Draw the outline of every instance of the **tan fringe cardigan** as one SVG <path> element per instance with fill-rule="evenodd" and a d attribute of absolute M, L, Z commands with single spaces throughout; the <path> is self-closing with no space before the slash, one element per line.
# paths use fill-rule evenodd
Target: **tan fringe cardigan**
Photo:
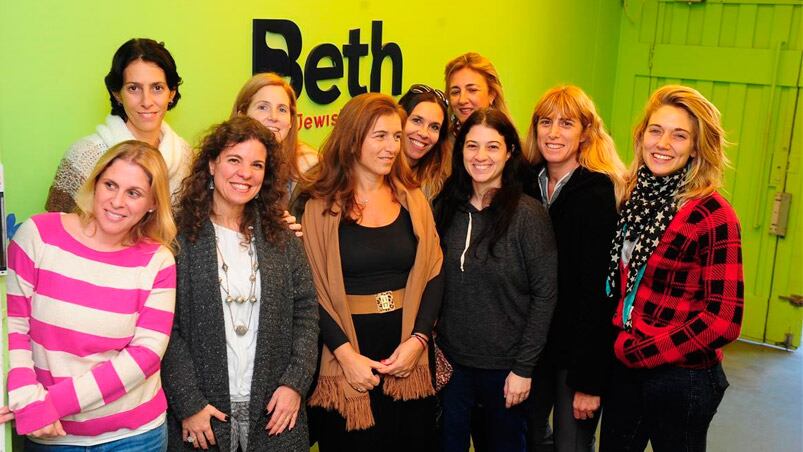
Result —
<path fill-rule="evenodd" d="M 346 297 L 339 248 L 338 229 L 340 222 L 340 214 L 334 206 L 337 216 L 325 211 L 325 200 L 313 199 L 307 203 L 302 221 L 305 247 L 312 271 L 320 305 L 328 312 L 344 332 L 353 348 L 359 353 L 359 346 Z M 422 295 L 428 281 L 439 274 L 442 263 L 442 254 L 430 206 L 420 189 L 408 189 L 398 182 L 394 182 L 396 198 L 410 213 L 414 234 L 418 241 L 415 260 L 407 281 L 403 305 L 401 342 L 409 338 L 412 333 Z M 324 346 L 321 361 L 320 375 L 315 389 L 309 400 L 309 405 L 337 411 L 346 419 L 346 430 L 366 429 L 375 425 L 368 393 L 357 392 L 347 383 L 342 368 L 330 349 Z M 383 376 L 383 392 L 395 400 L 405 400 L 418 399 L 436 394 L 431 382 L 427 353 L 422 353 L 416 366 L 407 378 L 398 378 L 388 375 Z"/>

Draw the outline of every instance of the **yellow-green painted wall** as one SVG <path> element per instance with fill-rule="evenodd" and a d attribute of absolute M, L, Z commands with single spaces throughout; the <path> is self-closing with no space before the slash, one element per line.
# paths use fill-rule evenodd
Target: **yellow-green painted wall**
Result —
<path fill-rule="evenodd" d="M 610 128 L 623 156 L 632 159 L 631 133 L 633 125 L 652 91 L 665 84 L 680 83 L 696 88 L 720 109 L 727 139 L 732 143 L 725 149 L 731 164 L 726 171 L 721 192 L 732 204 L 741 221 L 745 298 L 741 338 L 794 349 L 799 347 L 803 330 L 803 311 L 783 298 L 803 293 L 802 265 L 803 217 L 799 195 L 803 187 L 800 175 L 803 145 L 801 125 L 803 70 L 803 0 L 729 1 L 710 1 L 699 3 L 680 1 L 631 0 L 626 3 L 622 18 L 614 105 Z M 773 198 L 782 191 L 792 195 L 787 233 L 782 238 L 772 234 Z"/>
<path fill-rule="evenodd" d="M 620 17 L 620 2 L 605 0 L 527 0 L 475 1 L 413 0 L 392 2 L 371 0 L 317 1 L 240 0 L 235 2 L 204 0 L 141 0 L 136 2 L 36 0 L 24 1 L 0 0 L 0 161 L 5 166 L 6 212 L 15 214 L 18 222 L 42 210 L 49 185 L 62 154 L 75 140 L 92 133 L 110 109 L 103 81 L 116 48 L 131 37 L 148 37 L 163 41 L 176 59 L 183 80 L 181 103 L 167 115 L 167 122 L 186 139 L 193 144 L 209 126 L 226 118 L 237 91 L 251 73 L 252 20 L 257 17 L 290 19 L 300 26 L 303 39 L 301 65 L 314 45 L 327 42 L 340 47 L 347 42 L 349 29 L 360 28 L 362 43 L 371 43 L 371 20 L 383 20 L 383 42 L 397 42 L 403 51 L 403 89 L 414 83 L 425 83 L 443 89 L 443 67 L 449 59 L 471 50 L 491 58 L 500 74 L 508 104 L 523 136 L 535 101 L 551 85 L 571 82 L 584 88 L 596 101 L 605 120 L 612 112 Z M 345 77 L 336 83 L 344 93 L 333 105 L 315 106 L 303 95 L 298 108 L 304 114 L 334 114 L 348 99 Z M 330 128 L 303 130 L 300 138 L 317 147 Z M 361 59 L 361 83 L 368 84 L 371 56 Z M 382 92 L 390 91 L 390 73 L 387 61 L 383 69 Z M 270 41 L 272 48 L 282 42 L 274 37 Z"/>
<path fill-rule="evenodd" d="M 6 169 L 7 212 L 13 212 L 21 220 L 41 210 L 58 161 L 71 143 L 93 132 L 96 125 L 102 122 L 109 108 L 103 81 L 115 49 L 130 37 L 149 37 L 164 41 L 176 59 L 183 80 L 181 103 L 166 116 L 169 124 L 188 141 L 195 143 L 204 129 L 226 118 L 239 86 L 250 76 L 252 18 L 287 18 L 299 24 L 303 37 L 302 62 L 311 48 L 326 41 L 340 47 L 348 40 L 348 29 L 360 28 L 362 42 L 370 43 L 371 20 L 383 20 L 383 40 L 399 43 L 404 57 L 403 88 L 420 81 L 443 89 L 443 67 L 450 58 L 467 51 L 477 51 L 491 58 L 500 73 L 508 102 L 523 134 L 532 108 L 539 95 L 553 84 L 571 82 L 588 89 L 606 116 L 611 110 L 619 27 L 619 3 L 606 0 L 511 0 L 496 2 L 466 0 L 458 3 L 437 0 L 383 1 L 247 1 L 227 2 L 203 0 L 116 2 L 104 1 L 0 0 L 0 157 Z M 347 100 L 346 78 L 337 82 L 344 94 L 332 105 L 315 107 L 302 95 L 300 110 L 305 113 L 335 113 Z M 317 146 L 330 128 L 302 131 L 302 139 Z M 361 80 L 366 84 L 370 70 L 370 57 L 364 57 L 361 66 Z M 385 63 L 382 91 L 390 92 L 389 59 Z"/>

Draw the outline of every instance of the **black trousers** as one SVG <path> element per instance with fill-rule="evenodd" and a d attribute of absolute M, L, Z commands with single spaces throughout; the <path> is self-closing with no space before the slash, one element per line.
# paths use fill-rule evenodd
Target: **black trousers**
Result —
<path fill-rule="evenodd" d="M 437 438 L 436 419 L 437 399 L 433 396 L 422 399 L 405 401 L 396 401 L 383 393 L 381 384 L 369 392 L 372 413 L 375 421 L 375 426 L 366 430 L 356 431 L 346 431 L 346 421 L 337 411 L 326 411 L 319 408 L 308 410 L 315 419 L 315 432 L 321 452 L 356 452 L 367 451 L 397 452 L 420 451 L 424 452 L 437 450 Z M 353 315 L 355 330 L 360 346 L 360 353 L 372 359 L 378 361 L 389 357 L 399 344 L 401 334 L 402 310 L 397 310 L 389 313 Z"/>
<path fill-rule="evenodd" d="M 438 451 L 438 439 L 435 426 L 435 414 L 436 400 L 434 396 L 423 399 L 406 401 L 395 401 L 382 393 L 381 385 L 370 392 L 372 411 L 377 425 L 366 430 L 354 431 L 346 431 L 344 418 L 334 411 L 325 411 L 317 407 L 321 420 L 318 441 L 320 452 L 383 452 Z"/>
<path fill-rule="evenodd" d="M 568 370 L 556 368 L 549 360 L 542 360 L 535 369 L 531 393 L 532 407 L 528 416 L 528 451 L 533 452 L 549 451 L 564 452 L 595 452 L 595 431 L 600 418 L 601 410 L 597 411 L 592 419 L 580 420 L 574 418 L 573 408 L 574 390 L 567 385 Z M 553 412 L 553 433 L 550 438 L 549 414 Z"/>

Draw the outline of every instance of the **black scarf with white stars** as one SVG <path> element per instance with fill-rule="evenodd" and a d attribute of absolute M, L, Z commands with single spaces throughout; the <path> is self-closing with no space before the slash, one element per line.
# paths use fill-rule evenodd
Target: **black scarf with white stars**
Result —
<path fill-rule="evenodd" d="M 607 284 L 609 297 L 616 298 L 630 293 L 633 289 L 641 269 L 652 254 L 677 211 L 676 195 L 687 173 L 689 165 L 673 174 L 665 177 L 656 177 L 646 165 L 642 165 L 637 172 L 637 181 L 630 197 L 626 202 L 618 220 L 616 232 L 612 245 Z M 632 254 L 628 262 L 627 283 L 624 291 L 619 291 L 620 281 L 619 265 L 622 254 L 622 248 L 625 241 L 634 243 Z"/>

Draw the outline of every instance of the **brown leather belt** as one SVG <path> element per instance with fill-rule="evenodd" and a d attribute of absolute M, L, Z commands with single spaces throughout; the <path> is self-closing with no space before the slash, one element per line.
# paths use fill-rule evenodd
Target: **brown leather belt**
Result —
<path fill-rule="evenodd" d="M 351 314 L 371 314 L 391 312 L 402 308 L 405 290 L 404 288 L 393 291 L 388 291 L 375 294 L 363 295 L 346 295 Z"/>

